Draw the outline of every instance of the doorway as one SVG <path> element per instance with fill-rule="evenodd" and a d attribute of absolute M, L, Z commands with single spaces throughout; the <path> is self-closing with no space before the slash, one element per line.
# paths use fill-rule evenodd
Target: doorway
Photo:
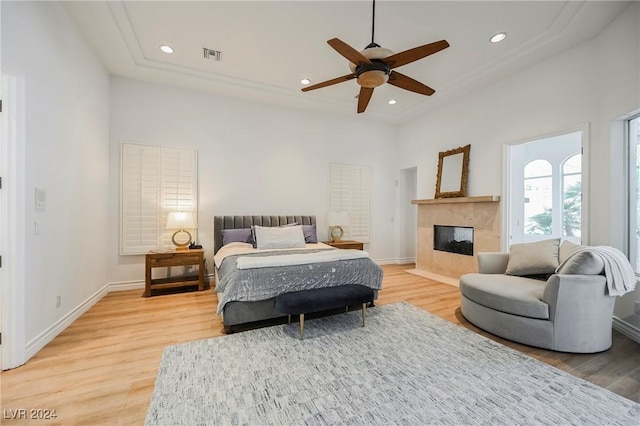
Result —
<path fill-rule="evenodd" d="M 417 206 L 411 204 L 411 201 L 417 198 L 417 168 L 400 169 L 400 176 L 397 182 L 399 203 L 398 228 L 398 234 L 400 237 L 398 240 L 397 263 L 415 263 L 417 250 Z"/>
<path fill-rule="evenodd" d="M 508 168 L 505 192 L 507 199 L 505 206 L 505 234 L 507 238 L 505 248 L 512 244 L 538 241 L 551 238 L 567 239 L 579 244 L 586 240 L 585 230 L 587 229 L 586 215 L 582 208 L 585 203 L 586 184 L 584 164 L 587 164 L 584 153 L 586 131 L 581 129 L 556 134 L 522 142 L 507 145 Z"/>

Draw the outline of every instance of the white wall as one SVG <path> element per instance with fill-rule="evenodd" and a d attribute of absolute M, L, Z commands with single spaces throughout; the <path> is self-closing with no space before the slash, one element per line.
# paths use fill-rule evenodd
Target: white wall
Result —
<path fill-rule="evenodd" d="M 418 167 L 418 198 L 433 198 L 439 152 L 471 143 L 468 195 L 473 196 L 502 194 L 503 147 L 505 143 L 525 140 L 590 123 L 590 194 L 588 207 L 590 219 L 590 244 L 610 244 L 620 247 L 624 230 L 622 193 L 623 189 L 622 161 L 621 154 L 622 140 L 611 140 L 611 126 L 618 117 L 639 107 L 640 95 L 640 35 L 640 4 L 634 2 L 597 38 L 535 65 L 482 90 L 470 94 L 464 99 L 447 105 L 405 125 L 399 130 L 400 148 L 399 168 Z M 640 293 L 637 289 L 635 295 L 627 295 L 625 299 L 639 298 Z M 624 316 L 622 312 L 616 311 L 617 315 Z"/>
<path fill-rule="evenodd" d="M 26 247 L 26 285 L 15 290 L 25 292 L 26 308 L 26 341 L 28 346 L 49 330 L 54 324 L 73 311 L 106 285 L 109 224 L 109 203 L 108 74 L 75 29 L 61 5 L 53 2 L 2 2 L 2 70 L 24 80 L 25 91 L 21 107 L 26 108 L 24 128 L 26 151 L 24 176 L 26 192 L 22 197 L 26 204 L 26 227 L 20 231 Z M 46 189 L 46 211 L 35 210 L 34 190 L 37 186 Z M 34 235 L 34 222 L 39 222 L 40 234 Z M 61 307 L 56 307 L 56 296 L 61 296 Z"/>
<path fill-rule="evenodd" d="M 144 279 L 143 256 L 118 256 L 119 233 L 118 228 L 119 152 L 122 142 L 197 148 L 199 175 L 198 241 L 204 246 L 208 264 L 212 266 L 213 248 L 213 215 L 271 214 L 289 214 L 317 215 L 320 240 L 328 237 L 326 218 L 329 208 L 329 162 L 337 162 L 369 166 L 371 170 L 371 242 L 367 248 L 374 260 L 387 261 L 394 258 L 394 232 L 391 222 L 395 207 L 393 200 L 395 173 L 395 127 L 360 119 L 347 119 L 320 115 L 289 109 L 253 103 L 242 100 L 117 77 L 111 77 L 111 142 L 110 245 L 108 263 L 111 282 L 137 281 Z"/>
<path fill-rule="evenodd" d="M 418 198 L 433 198 L 435 192 L 438 152 L 471 144 L 468 186 L 468 196 L 502 194 L 502 159 L 504 143 L 528 139 L 558 131 L 589 120 L 595 113 L 596 95 L 590 89 L 594 77 L 583 71 L 591 68 L 592 50 L 583 45 L 519 73 L 484 89 L 470 94 L 464 99 L 432 112 L 403 126 L 399 132 L 401 141 L 399 167 L 404 168 L 418 166 Z M 571 76 L 568 81 L 563 81 L 562 75 Z"/>

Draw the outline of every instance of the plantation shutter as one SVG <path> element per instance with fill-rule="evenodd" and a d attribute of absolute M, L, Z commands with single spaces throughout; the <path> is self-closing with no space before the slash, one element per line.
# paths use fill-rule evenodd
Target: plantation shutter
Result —
<path fill-rule="evenodd" d="M 332 163 L 330 165 L 330 211 L 345 211 L 349 214 L 350 227 L 343 227 L 345 234 L 345 238 L 347 237 L 364 243 L 368 243 L 370 238 L 370 177 L 369 168 L 365 166 L 361 166 Z"/>
<path fill-rule="evenodd" d="M 197 163 L 196 152 L 192 150 L 169 148 L 131 144 L 123 144 L 121 152 L 121 240 L 120 255 L 143 254 L 151 250 L 161 250 L 174 248 L 171 238 L 174 231 L 165 229 L 166 218 L 170 211 L 190 211 L 197 215 Z"/>
<path fill-rule="evenodd" d="M 161 213 L 162 217 L 162 224 L 166 224 L 168 213 L 174 211 L 187 211 L 194 212 L 194 218 L 196 218 L 196 153 L 192 150 L 188 150 L 168 148 L 162 148 L 162 183 L 161 187 L 162 209 Z M 175 230 L 162 229 L 162 239 L 161 243 L 163 248 L 174 248 L 171 238 Z M 192 234 L 193 240 L 196 241 L 196 235 Z"/>

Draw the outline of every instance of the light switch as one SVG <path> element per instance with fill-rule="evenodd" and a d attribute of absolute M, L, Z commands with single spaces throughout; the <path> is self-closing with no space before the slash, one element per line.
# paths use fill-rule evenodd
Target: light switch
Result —
<path fill-rule="evenodd" d="M 43 188 L 35 188 L 35 206 L 36 210 L 45 210 L 46 206 L 46 190 Z"/>

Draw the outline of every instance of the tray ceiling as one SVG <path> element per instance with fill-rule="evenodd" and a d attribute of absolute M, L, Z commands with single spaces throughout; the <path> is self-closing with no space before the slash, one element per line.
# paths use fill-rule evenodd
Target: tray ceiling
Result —
<path fill-rule="evenodd" d="M 430 98 L 387 85 L 376 88 L 366 113 L 356 114 L 358 86 L 354 80 L 302 94 L 300 79 L 307 78 L 316 83 L 349 73 L 346 61 L 325 42 L 336 37 L 357 48 L 364 48 L 371 40 L 371 1 L 158 1 L 70 1 L 63 4 L 79 29 L 111 74 L 210 92 L 270 104 L 399 124 L 597 36 L 630 3 L 626 2 L 570 1 L 470 1 L 377 1 L 376 6 L 375 42 L 395 52 L 446 38 L 451 47 L 434 55 L 402 67 L 397 70 L 434 88 L 437 92 Z M 221 51 L 220 61 L 204 57 L 203 48 Z M 502 43 L 489 43 L 490 36 L 503 31 L 509 35 Z M 167 55 L 158 48 L 169 44 L 175 51 Z M 396 99 L 396 105 L 387 104 L 390 99 Z"/>

